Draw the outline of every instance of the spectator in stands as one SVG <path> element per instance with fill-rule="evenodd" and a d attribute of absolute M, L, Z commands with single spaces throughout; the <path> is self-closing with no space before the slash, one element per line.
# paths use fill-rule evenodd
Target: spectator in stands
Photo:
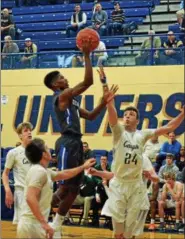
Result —
<path fill-rule="evenodd" d="M 163 144 L 160 150 L 160 152 L 156 159 L 156 163 L 155 168 L 157 172 L 158 172 L 158 171 L 162 164 L 164 159 L 165 159 L 167 154 L 170 153 L 174 155 L 175 156 L 175 160 L 179 157 L 181 146 L 180 141 L 179 143 L 176 139 L 175 133 L 173 132 L 172 132 L 168 134 L 168 141 Z"/>
<path fill-rule="evenodd" d="M 100 67 L 105 66 L 106 63 L 108 58 L 108 55 L 106 51 L 106 47 L 104 43 L 105 42 L 100 41 L 98 46 L 95 50 L 94 57 L 95 60 L 97 60 L 97 66 Z"/>
<path fill-rule="evenodd" d="M 150 195 L 149 196 L 150 205 L 151 221 L 148 229 L 150 230 L 154 230 L 156 229 L 155 222 L 156 213 L 157 205 L 157 200 L 159 189 L 159 184 L 157 183 L 152 183 L 151 187 L 152 191 Z"/>
<path fill-rule="evenodd" d="M 125 13 L 123 9 L 120 9 L 120 5 L 119 2 L 115 2 L 114 5 L 115 10 L 112 11 L 111 16 L 112 21 L 109 25 L 109 34 L 112 35 L 117 35 L 121 33 L 122 34 L 127 34 L 128 24 L 125 24 Z"/>
<path fill-rule="evenodd" d="M 3 68 L 9 68 L 7 69 L 14 68 L 15 68 L 15 64 L 19 57 L 18 55 L 10 55 L 14 53 L 16 53 L 14 54 L 19 53 L 19 49 L 18 45 L 14 42 L 12 40 L 11 36 L 5 36 L 4 41 L 5 43 L 3 47 L 2 54 L 3 52 L 2 59 L 2 64 Z"/>
<path fill-rule="evenodd" d="M 94 158 L 94 153 L 89 147 L 89 146 L 87 142 L 83 142 L 83 159 L 86 160 L 92 158 Z"/>
<path fill-rule="evenodd" d="M 180 173 L 182 171 L 185 166 L 185 148 L 183 145 L 180 150 L 180 155 L 178 159 L 176 160 L 176 164 L 179 169 Z"/>
<path fill-rule="evenodd" d="M 25 46 L 24 51 L 25 55 L 23 56 L 21 60 L 24 65 L 24 67 L 28 68 L 32 68 L 36 67 L 37 52 L 37 48 L 36 44 L 33 43 L 31 39 L 32 38 L 26 38 L 25 41 Z"/>
<path fill-rule="evenodd" d="M 90 27 L 92 28 L 99 32 L 99 33 L 101 36 L 105 36 L 107 32 L 107 26 L 106 26 L 107 24 L 108 16 L 106 11 L 102 10 L 102 7 L 100 3 L 97 3 L 95 6 L 95 10 L 92 16 L 92 24 L 94 24 Z"/>
<path fill-rule="evenodd" d="M 174 164 L 174 155 L 169 153 L 167 153 L 166 156 L 166 164 L 160 168 L 159 172 L 158 174 L 161 185 L 164 185 L 162 184 L 166 183 L 165 176 L 166 173 L 171 172 L 169 173 L 174 173 L 176 177 L 179 172 L 179 171 L 178 167 Z"/>
<path fill-rule="evenodd" d="M 167 65 L 174 65 L 183 63 L 184 54 L 183 56 L 182 51 L 180 48 L 183 47 L 183 42 L 180 40 L 176 39 L 175 35 L 174 35 L 173 31 L 169 31 L 168 34 L 168 40 L 165 42 L 164 42 L 163 46 L 166 50 L 160 56 L 160 64 Z"/>
<path fill-rule="evenodd" d="M 144 147 L 144 154 L 150 159 L 152 163 L 155 163 L 156 159 L 156 157 L 158 154 L 160 150 L 161 146 L 161 145 L 158 140 L 158 136 L 155 136 L 155 135 L 149 140 L 148 140 Z"/>
<path fill-rule="evenodd" d="M 97 176 L 92 176 L 95 178 L 96 184 L 96 192 L 95 197 L 92 201 L 93 216 L 92 223 L 93 226 L 98 226 L 99 228 L 99 209 L 101 209 L 102 208 L 104 204 L 107 199 L 107 196 L 104 185 L 103 184 L 102 178 L 101 178 Z M 100 160 L 100 164 L 96 164 L 95 167 L 96 170 L 101 171 L 111 171 L 110 166 L 109 167 L 107 156 L 101 156 Z"/>
<path fill-rule="evenodd" d="M 84 65 L 84 58 L 82 54 L 81 53 L 78 55 L 73 56 L 72 63 L 72 67 L 83 67 Z"/>
<path fill-rule="evenodd" d="M 141 46 L 141 50 L 139 54 L 135 57 L 135 61 L 136 65 L 150 65 L 152 57 L 151 53 L 153 54 L 154 51 L 154 55 L 153 56 L 156 64 L 158 64 L 158 62 L 157 60 L 159 56 L 159 51 L 157 50 L 153 51 L 149 50 L 153 47 L 154 48 L 160 48 L 161 46 L 161 41 L 159 37 L 154 37 L 155 31 L 151 30 L 150 29 L 148 33 L 149 37 L 149 38 L 145 40 L 144 41 Z"/>
<path fill-rule="evenodd" d="M 86 27 L 87 17 L 85 13 L 85 12 L 82 11 L 80 6 L 78 3 L 75 7 L 75 11 L 71 17 L 71 25 L 68 25 L 66 29 L 66 33 L 67 37 L 70 37 L 71 35 L 71 31 L 72 31 L 76 33 L 80 30 Z"/>
<path fill-rule="evenodd" d="M 1 21 L 1 39 L 5 39 L 3 38 L 8 35 L 9 37 L 10 35 L 13 40 L 15 39 L 15 29 L 12 17 L 9 13 L 8 8 L 7 10 L 6 8 L 2 10 Z"/>
<path fill-rule="evenodd" d="M 176 178 L 175 173 L 171 172 L 167 172 L 165 176 L 166 183 L 165 184 L 163 187 L 162 195 L 161 199 L 158 203 L 160 220 L 160 227 L 159 225 L 158 229 L 164 229 L 165 227 L 164 216 L 165 212 L 164 209 L 167 208 L 175 208 L 176 214 L 176 223 L 174 229 L 176 231 L 180 230 L 179 229 L 180 224 L 181 204 L 181 197 L 183 189 L 183 185 L 179 182 L 176 182 L 175 179 Z"/>
<path fill-rule="evenodd" d="M 181 0 L 180 6 L 180 10 L 179 10 L 176 12 L 177 16 L 177 21 L 180 25 L 181 20 L 184 16 L 184 0 Z"/>

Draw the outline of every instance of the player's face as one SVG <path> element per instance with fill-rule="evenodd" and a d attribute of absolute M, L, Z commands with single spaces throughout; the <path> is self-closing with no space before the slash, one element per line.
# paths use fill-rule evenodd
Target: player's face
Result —
<path fill-rule="evenodd" d="M 68 81 L 63 75 L 59 75 L 58 79 L 53 83 L 54 86 L 62 90 L 68 88 L 69 86 Z"/>
<path fill-rule="evenodd" d="M 28 128 L 23 128 L 21 134 L 19 135 L 21 140 L 23 141 L 21 142 L 29 143 L 32 139 L 32 131 Z"/>
<path fill-rule="evenodd" d="M 175 139 L 175 134 L 173 132 L 169 134 L 169 139 L 172 141 L 176 140 Z"/>
<path fill-rule="evenodd" d="M 136 112 L 132 110 L 129 110 L 125 112 L 123 118 L 123 122 L 125 126 L 132 127 L 136 127 L 138 123 L 139 122 L 137 118 L 137 114 Z"/>

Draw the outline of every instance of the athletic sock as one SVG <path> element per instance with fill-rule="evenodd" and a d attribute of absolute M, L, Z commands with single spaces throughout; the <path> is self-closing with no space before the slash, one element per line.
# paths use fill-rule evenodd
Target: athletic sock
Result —
<path fill-rule="evenodd" d="M 151 224 L 155 224 L 155 219 L 151 219 Z"/>
<path fill-rule="evenodd" d="M 179 224 L 179 220 L 176 219 L 176 224 Z"/>
<path fill-rule="evenodd" d="M 54 224 L 58 226 L 61 226 L 64 220 L 64 216 L 60 215 L 57 213 L 56 214 L 54 218 L 53 223 Z"/>
<path fill-rule="evenodd" d="M 160 218 L 160 222 L 163 223 L 164 223 L 164 218 Z"/>
<path fill-rule="evenodd" d="M 183 217 L 182 219 L 183 225 L 185 223 L 185 219 Z"/>

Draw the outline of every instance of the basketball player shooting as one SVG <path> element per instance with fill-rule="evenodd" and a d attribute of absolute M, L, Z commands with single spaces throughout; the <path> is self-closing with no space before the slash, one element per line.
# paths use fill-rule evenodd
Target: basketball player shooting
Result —
<path fill-rule="evenodd" d="M 80 117 L 85 119 L 92 120 L 96 118 L 101 111 L 106 105 L 114 96 L 117 90 L 116 86 L 112 87 L 110 91 L 108 91 L 104 94 L 100 103 L 94 110 L 90 112 L 86 110 L 79 107 L 78 101 L 76 97 L 88 89 L 93 83 L 93 75 L 91 63 L 90 59 L 91 43 L 91 39 L 83 40 L 82 51 L 84 55 L 85 63 L 85 75 L 84 80 L 77 85 L 72 88 L 69 88 L 68 80 L 58 71 L 53 71 L 46 75 L 44 81 L 45 85 L 54 92 L 53 97 L 53 105 L 59 125 L 60 125 L 61 133 L 62 135 L 56 142 L 55 148 L 58 162 L 58 166 L 59 170 L 75 168 L 83 164 L 83 148 L 81 138 L 82 136 L 80 126 Z M 70 208 L 79 192 L 79 187 L 82 181 L 83 173 L 82 173 L 70 180 L 61 181 L 58 189 L 53 196 L 52 207 L 58 207 L 58 212 L 57 212 L 53 222 L 53 227 L 57 233 L 58 232 L 61 231 L 61 225 L 64 219 L 64 217 Z"/>

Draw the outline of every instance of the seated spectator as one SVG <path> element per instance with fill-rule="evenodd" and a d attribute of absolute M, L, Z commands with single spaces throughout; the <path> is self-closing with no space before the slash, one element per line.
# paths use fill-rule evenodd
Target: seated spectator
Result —
<path fill-rule="evenodd" d="M 177 167 L 178 167 L 180 172 L 182 171 L 185 166 L 185 148 L 183 145 L 180 150 L 180 154 L 178 159 L 177 157 L 176 163 Z"/>
<path fill-rule="evenodd" d="M 28 68 L 32 68 L 36 67 L 37 52 L 37 48 L 36 44 L 34 44 L 31 40 L 31 38 L 26 38 L 25 41 L 25 46 L 24 51 L 25 55 L 23 56 L 21 60 L 24 65 L 24 67 Z"/>
<path fill-rule="evenodd" d="M 181 182 L 183 185 L 183 190 L 181 200 L 182 201 L 181 206 L 182 223 L 179 227 L 179 232 L 185 233 L 185 208 L 184 204 L 185 196 L 185 169 L 184 167 L 181 173 Z"/>
<path fill-rule="evenodd" d="M 3 47 L 2 54 L 3 52 L 2 59 L 2 68 L 6 68 L 10 69 L 11 68 L 15 68 L 16 61 L 20 58 L 19 57 L 18 55 L 10 55 L 8 54 L 19 53 L 19 48 L 17 44 L 13 42 L 11 36 L 5 36 L 4 41 L 5 43 Z"/>
<path fill-rule="evenodd" d="M 111 16 L 112 21 L 109 25 L 109 34 L 112 35 L 119 35 L 120 33 L 123 34 L 127 34 L 128 26 L 129 25 L 125 23 L 125 13 L 123 9 L 120 9 L 120 4 L 117 2 L 115 2 L 114 5 L 115 10 L 112 11 Z"/>
<path fill-rule="evenodd" d="M 94 158 L 94 153 L 89 147 L 89 146 L 87 142 L 83 142 L 83 157 L 84 161 L 91 158 Z"/>
<path fill-rule="evenodd" d="M 149 38 L 145 40 L 144 41 L 141 46 L 141 52 L 135 57 L 135 61 L 136 65 L 149 65 L 151 64 L 152 54 L 151 56 L 152 52 L 154 54 L 153 56 L 156 64 L 158 64 L 158 62 L 157 60 L 159 56 L 159 52 L 158 50 L 152 51 L 149 50 L 152 48 L 160 48 L 161 46 L 161 41 L 159 37 L 152 36 L 155 34 L 155 31 L 151 30 L 148 31 Z M 143 50 L 147 49 L 146 50 L 146 51 Z"/>
<path fill-rule="evenodd" d="M 183 63 L 183 57 L 182 50 L 179 48 L 183 47 L 183 43 L 182 41 L 177 39 L 172 31 L 169 31 L 168 34 L 168 39 L 165 43 L 164 41 L 163 48 L 164 46 L 165 50 L 164 52 L 160 54 L 160 64 L 165 65 L 174 65 Z"/>
<path fill-rule="evenodd" d="M 107 11 L 102 10 L 102 7 L 100 3 L 97 3 L 95 6 L 95 10 L 92 17 L 92 24 L 94 24 L 90 27 L 92 28 L 97 31 L 98 31 L 101 36 L 105 36 L 107 32 L 107 26 L 106 26 L 107 24 L 108 16 L 106 12 Z"/>
<path fill-rule="evenodd" d="M 108 197 L 107 196 L 104 185 L 103 184 L 102 178 L 101 178 L 97 176 L 92 176 L 95 178 L 96 184 L 96 192 L 95 197 L 92 201 L 93 216 L 92 223 L 93 226 L 98 226 L 99 228 L 99 208 L 100 210 L 103 206 Z M 95 167 L 96 170 L 101 171 L 110 171 L 110 165 L 109 167 L 107 156 L 101 156 L 100 160 L 100 164 L 96 164 Z"/>
<path fill-rule="evenodd" d="M 72 60 L 72 67 L 83 67 L 84 65 L 84 58 L 81 54 L 79 55 L 75 55 Z"/>
<path fill-rule="evenodd" d="M 154 135 L 151 139 L 147 141 L 144 147 L 144 154 L 150 159 L 152 163 L 155 163 L 156 159 L 156 157 L 158 154 L 160 150 L 161 146 L 161 145 L 158 140 L 158 136 L 156 136 Z"/>
<path fill-rule="evenodd" d="M 80 6 L 78 3 L 75 7 L 75 11 L 73 15 L 71 17 L 71 25 L 68 25 L 66 29 L 66 33 L 67 37 L 70 37 L 71 35 L 71 31 L 75 32 L 76 33 L 80 30 L 86 27 L 87 17 L 85 13 L 85 12 L 82 11 Z"/>
<path fill-rule="evenodd" d="M 106 63 L 108 58 L 108 55 L 106 51 L 106 47 L 104 43 L 105 42 L 100 41 L 98 46 L 95 50 L 94 57 L 95 61 L 97 61 L 97 66 L 100 67 L 105 66 Z M 99 50 L 99 54 L 98 52 Z"/>
<path fill-rule="evenodd" d="M 180 24 L 181 19 L 184 17 L 184 2 L 185 1 L 181 0 L 180 6 L 180 10 L 179 10 L 176 12 L 177 16 L 177 22 Z"/>
<path fill-rule="evenodd" d="M 8 35 L 9 36 L 11 36 L 11 39 L 15 40 L 15 29 L 12 17 L 9 13 L 8 8 L 7 10 L 6 8 L 2 10 L 1 21 L 1 39 L 5 39 L 3 38 Z"/>
<path fill-rule="evenodd" d="M 80 188 L 80 192 L 76 199 L 75 200 L 73 204 L 74 205 L 84 205 L 83 216 L 81 224 L 85 226 L 89 224 L 88 218 L 90 207 L 91 209 L 91 203 L 93 199 L 95 196 L 96 181 L 95 180 L 91 175 L 86 172 L 85 173 L 82 184 L 81 184 Z M 69 221 L 69 219 L 70 215 L 67 215 Z"/>
<path fill-rule="evenodd" d="M 176 231 L 180 230 L 179 229 L 180 223 L 181 199 L 180 201 L 182 194 L 183 186 L 180 182 L 176 182 L 175 179 L 175 173 L 169 172 L 165 175 L 166 184 L 163 187 L 161 200 L 158 203 L 159 212 L 160 222 L 160 227 L 159 225 L 158 229 L 164 229 L 165 227 L 164 216 L 165 212 L 164 209 L 167 208 L 175 208 L 176 213 L 176 223 L 174 229 Z"/>
<path fill-rule="evenodd" d="M 175 160 L 179 157 L 181 146 L 180 142 L 177 141 L 176 138 L 175 134 L 176 133 L 172 132 L 168 134 L 168 141 L 163 144 L 160 150 L 159 154 L 156 159 L 156 163 L 155 168 L 157 172 L 158 172 L 158 171 L 162 164 L 164 159 L 165 159 L 167 154 L 169 153 L 174 155 L 175 156 Z"/>
<path fill-rule="evenodd" d="M 165 178 L 165 174 L 171 172 L 169 173 L 173 173 L 175 174 L 175 178 L 179 172 L 179 171 L 178 167 L 174 164 L 174 155 L 169 153 L 167 153 L 166 156 L 166 164 L 160 168 L 158 175 L 159 176 L 159 180 L 161 184 L 162 187 L 166 182 Z"/>

